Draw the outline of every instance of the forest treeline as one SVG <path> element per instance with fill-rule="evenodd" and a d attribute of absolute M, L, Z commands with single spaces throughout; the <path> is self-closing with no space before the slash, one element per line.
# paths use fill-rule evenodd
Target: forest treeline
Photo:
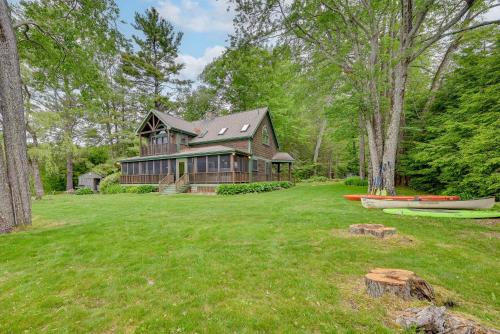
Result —
<path fill-rule="evenodd" d="M 410 1 L 356 2 L 345 6 L 340 2 L 316 1 L 298 2 L 254 1 L 252 6 L 245 6 L 245 1 L 233 1 L 236 31 L 226 52 L 207 66 L 196 83 L 179 79 L 183 64 L 177 60 L 183 34 L 152 9 L 136 14 L 132 25 L 138 32 L 130 39 L 118 30 L 119 10 L 113 0 L 75 1 L 22 1 L 12 6 L 20 58 L 33 191 L 40 197 L 45 192 L 73 190 L 78 175 L 90 171 L 106 175 L 119 171 L 119 159 L 139 154 L 134 131 L 140 119 L 152 108 L 173 113 L 188 120 L 197 120 L 213 114 L 225 114 L 266 106 L 270 108 L 282 149 L 296 157 L 295 178 L 307 178 L 316 175 L 338 178 L 356 174 L 369 178 L 371 190 L 394 192 L 392 180 L 428 192 L 458 194 L 468 197 L 498 195 L 500 191 L 499 117 L 500 113 L 500 35 L 497 24 L 485 24 L 484 14 L 495 5 L 493 1 L 467 1 L 460 7 L 428 1 L 405 7 Z"/>

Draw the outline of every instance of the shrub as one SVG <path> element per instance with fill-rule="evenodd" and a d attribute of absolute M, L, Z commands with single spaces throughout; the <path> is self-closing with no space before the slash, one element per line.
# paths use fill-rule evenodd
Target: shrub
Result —
<path fill-rule="evenodd" d="M 105 187 L 101 187 L 101 193 L 106 194 L 111 194 L 126 193 L 128 188 L 119 184 L 111 184 Z"/>
<path fill-rule="evenodd" d="M 76 190 L 74 192 L 75 195 L 89 195 L 94 194 L 93 190 L 89 188 L 83 187 L 85 188 L 79 188 Z"/>
<path fill-rule="evenodd" d="M 368 186 L 368 181 L 365 179 L 361 179 L 358 177 L 350 177 L 345 179 L 344 184 L 348 186 Z"/>
<path fill-rule="evenodd" d="M 332 180 L 324 176 L 313 176 L 307 179 L 302 180 L 301 182 L 309 183 L 314 182 L 326 182 Z"/>
<path fill-rule="evenodd" d="M 111 174 L 102 179 L 100 183 L 100 191 L 103 193 L 107 193 L 107 188 L 113 185 L 119 185 L 121 173 L 118 172 L 118 173 Z"/>
<path fill-rule="evenodd" d="M 137 187 L 134 188 L 137 188 L 135 192 L 141 194 L 154 192 L 158 191 L 158 186 L 150 185 L 141 185 Z"/>
<path fill-rule="evenodd" d="M 216 190 L 217 194 L 222 195 L 232 195 L 248 193 L 256 193 L 265 192 L 282 189 L 286 189 L 291 187 L 293 183 L 286 181 L 281 182 L 263 182 L 255 183 L 233 184 L 229 184 L 219 185 Z"/>

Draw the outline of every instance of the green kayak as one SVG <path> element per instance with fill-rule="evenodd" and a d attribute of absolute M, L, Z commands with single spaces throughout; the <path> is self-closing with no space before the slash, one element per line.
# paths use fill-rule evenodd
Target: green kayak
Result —
<path fill-rule="evenodd" d="M 488 211 L 466 210 L 457 210 L 435 209 L 419 209 L 397 208 L 391 209 L 383 209 L 384 212 L 389 214 L 409 216 L 433 217 L 440 218 L 458 218 L 471 219 L 500 218 L 500 211 Z"/>

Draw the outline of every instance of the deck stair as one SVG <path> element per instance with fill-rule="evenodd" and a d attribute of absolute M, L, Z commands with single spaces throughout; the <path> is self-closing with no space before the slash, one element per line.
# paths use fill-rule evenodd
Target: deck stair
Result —
<path fill-rule="evenodd" d="M 160 187 L 159 189 L 161 194 L 170 195 L 187 192 L 186 191 L 190 188 L 189 179 L 189 178 L 187 174 L 185 174 L 176 181 L 174 182 L 167 180 L 169 179 L 162 180 L 162 182 L 160 182 Z"/>
<path fill-rule="evenodd" d="M 163 189 L 162 194 L 167 195 L 172 195 L 186 192 L 190 186 L 187 184 L 182 186 L 177 189 L 175 184 L 170 184 Z"/>

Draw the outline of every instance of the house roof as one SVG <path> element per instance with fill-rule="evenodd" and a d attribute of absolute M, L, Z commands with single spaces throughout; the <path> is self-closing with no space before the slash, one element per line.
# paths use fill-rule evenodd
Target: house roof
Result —
<path fill-rule="evenodd" d="M 249 138 L 253 137 L 259 125 L 268 112 L 267 107 L 258 109 L 221 116 L 213 119 L 196 121 L 192 123 L 199 130 L 201 135 L 194 138 L 190 141 L 190 144 L 229 140 Z M 249 125 L 246 131 L 242 132 L 242 129 L 245 124 Z M 224 128 L 228 129 L 221 135 L 218 133 Z"/>
<path fill-rule="evenodd" d="M 291 155 L 285 152 L 278 152 L 272 157 L 272 161 L 275 162 L 294 162 L 295 160 Z"/>
<path fill-rule="evenodd" d="M 196 136 L 197 134 L 195 131 L 195 127 L 192 122 L 189 122 L 182 119 L 169 114 L 157 111 L 154 111 L 154 114 L 163 122 L 172 128 L 191 134 Z"/>
<path fill-rule="evenodd" d="M 83 174 L 78 177 L 81 178 L 86 178 L 97 179 L 101 179 L 104 177 L 100 175 L 92 172 L 88 172 L 88 173 Z"/>
<path fill-rule="evenodd" d="M 217 117 L 212 119 L 208 119 L 191 122 L 186 121 L 180 118 L 167 113 L 156 111 L 150 111 L 169 127 L 194 136 L 188 143 L 194 145 L 203 143 L 241 139 L 247 139 L 253 137 L 258 127 L 268 112 L 268 108 L 261 108 Z M 149 118 L 148 114 L 138 128 L 137 133 L 143 128 Z M 219 134 L 223 128 L 227 128 L 223 134 Z M 247 126 L 245 131 L 241 131 L 246 124 Z"/>
<path fill-rule="evenodd" d="M 214 145 L 212 146 L 186 149 L 180 152 L 172 154 L 166 155 L 162 155 L 142 157 L 135 157 L 122 160 L 120 162 L 127 162 L 142 161 L 155 160 L 168 159 L 190 157 L 199 156 L 214 155 L 223 154 L 238 153 L 248 155 L 249 153 L 244 151 L 238 150 L 230 147 L 219 145 Z"/>

